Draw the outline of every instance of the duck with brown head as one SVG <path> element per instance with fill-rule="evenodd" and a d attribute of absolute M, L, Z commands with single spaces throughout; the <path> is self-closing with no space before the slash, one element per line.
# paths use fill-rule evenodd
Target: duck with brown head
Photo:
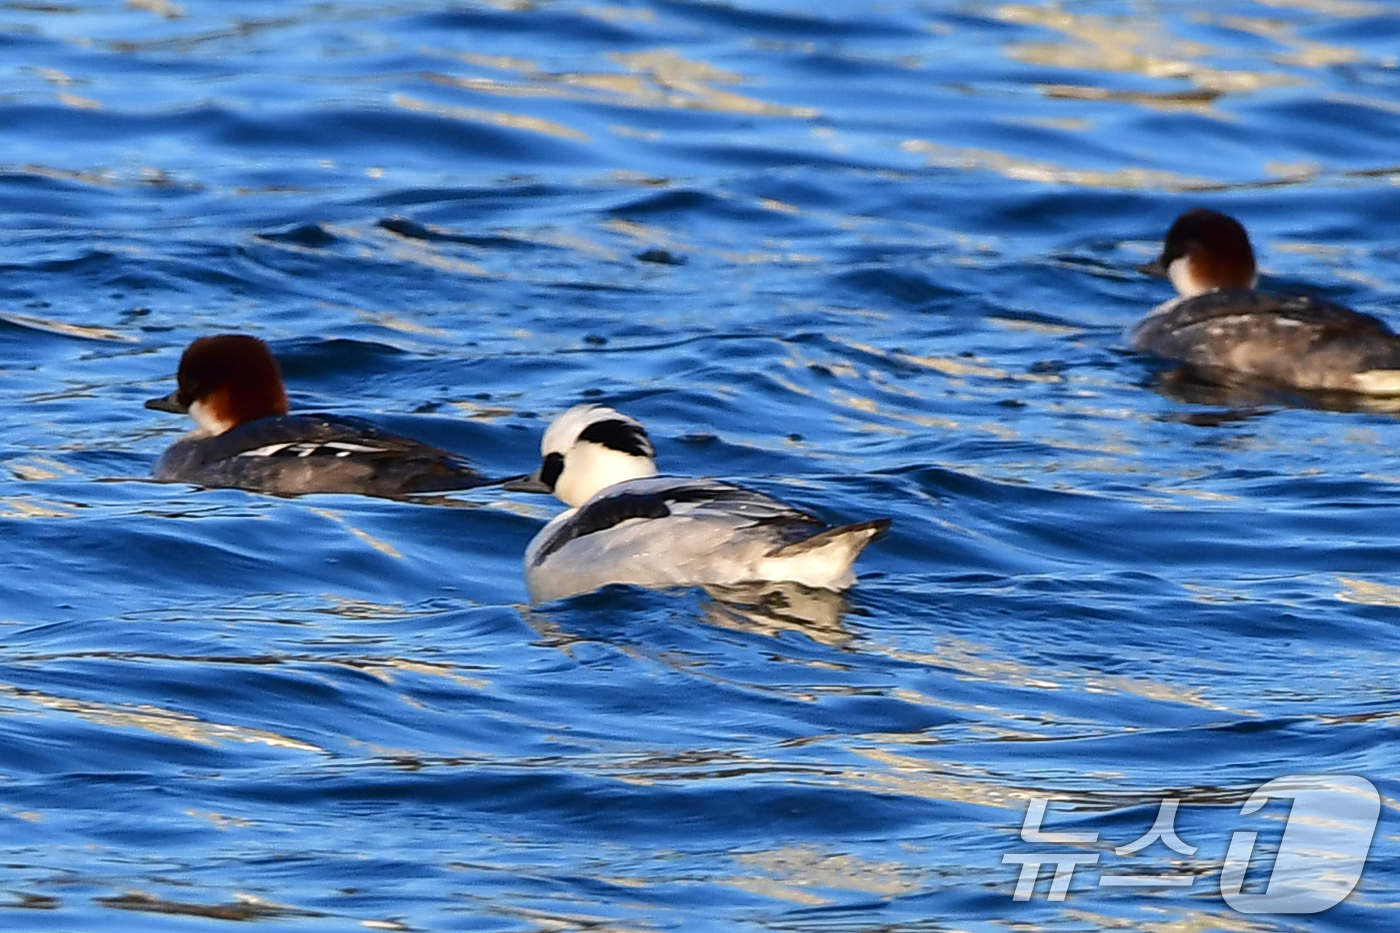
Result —
<path fill-rule="evenodd" d="M 1128 339 L 1135 350 L 1182 363 L 1207 380 L 1221 382 L 1254 379 L 1300 389 L 1384 395 L 1400 395 L 1400 338 L 1378 318 L 1306 295 L 1275 295 L 1256 290 L 1258 275 L 1254 252 L 1244 227 L 1233 218 L 1214 210 L 1199 208 L 1181 214 L 1169 228 L 1159 257 L 1139 270 L 1171 280 L 1179 295 L 1157 307 L 1129 330 Z"/>
<path fill-rule="evenodd" d="M 184 351 L 177 374 L 177 388 L 169 395 L 146 402 L 149 409 L 189 414 L 198 426 L 163 453 L 154 467 L 155 479 L 214 487 L 232 487 L 273 494 L 350 493 L 389 497 L 473 487 L 489 482 L 461 456 L 412 439 L 387 433 L 360 419 L 326 414 L 291 414 L 277 361 L 264 341 L 248 335 L 225 334 L 198 338 Z"/>

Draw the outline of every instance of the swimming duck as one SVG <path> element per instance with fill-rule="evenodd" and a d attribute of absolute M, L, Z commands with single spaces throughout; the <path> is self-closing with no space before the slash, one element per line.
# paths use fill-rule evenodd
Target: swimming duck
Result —
<path fill-rule="evenodd" d="M 541 443 L 542 464 L 533 475 L 504 483 L 506 490 L 552 493 L 571 508 L 552 519 L 530 542 L 523 561 L 530 601 L 539 603 L 619 583 L 651 587 L 702 585 L 723 586 L 762 581 L 789 581 L 815 589 L 844 590 L 857 582 L 851 567 L 860 551 L 889 527 L 891 520 L 883 518 L 835 527 L 763 493 L 718 480 L 657 476 L 654 447 L 640 422 L 607 406 L 579 405 L 563 413 L 547 428 Z"/>
<path fill-rule="evenodd" d="M 291 414 L 276 358 L 263 341 L 250 335 L 224 334 L 198 338 L 184 351 L 178 369 L 176 389 L 168 395 L 145 402 L 149 409 L 189 414 L 198 426 L 167 449 L 154 465 L 153 476 L 160 481 L 191 483 L 211 487 L 232 487 L 273 494 L 352 493 L 386 497 L 467 488 L 489 482 L 461 456 L 410 438 L 388 433 L 361 419 L 327 414 Z"/>
<path fill-rule="evenodd" d="M 1160 257 L 1139 270 L 1171 280 L 1179 295 L 1155 308 L 1130 330 L 1127 338 L 1135 350 L 1183 363 L 1211 381 L 1228 381 L 1244 376 L 1307 390 L 1336 390 L 1379 395 L 1400 395 L 1400 339 L 1387 325 L 1375 317 L 1306 295 L 1274 295 L 1258 291 L 1255 257 L 1245 228 L 1232 217 L 1210 209 L 1194 209 L 1179 216 L 1167 231 Z"/>

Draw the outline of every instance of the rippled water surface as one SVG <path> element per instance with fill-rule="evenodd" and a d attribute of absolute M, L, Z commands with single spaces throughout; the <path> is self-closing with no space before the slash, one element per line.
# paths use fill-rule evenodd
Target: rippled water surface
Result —
<path fill-rule="evenodd" d="M 1125 349 L 1121 330 L 1168 291 L 1138 272 L 1176 212 L 1205 203 L 1245 220 L 1272 287 L 1300 287 L 1397 321 L 1400 286 L 1400 4 L 1359 0 L 964 2 L 255 2 L 75 2 L 0 6 L 0 554 L 0 928 L 203 931 L 240 918 L 307 930 L 1388 930 L 1400 895 L 1395 840 L 1400 427 L 1383 405 L 1200 391 Z M 529 610 L 518 557 L 557 504 L 487 488 L 418 503 L 333 495 L 286 499 L 149 482 L 150 464 L 188 425 L 140 404 L 168 391 L 182 347 L 216 330 L 260 334 L 280 356 L 294 407 L 355 413 L 469 455 L 495 476 L 532 469 L 543 425 L 579 400 L 614 403 L 650 426 L 665 470 L 741 479 L 836 520 L 894 517 L 846 600 L 723 603 L 704 593 L 609 590 Z M 1347 902 L 1316 917 L 1236 914 L 1220 898 L 1219 868 L 1245 798 L 1267 780 L 1291 773 L 1364 774 L 1386 800 L 1367 872 Z M 1053 796 L 1047 828 L 1098 834 L 1098 842 L 1044 849 L 1098 854 L 1062 899 L 1012 900 L 1027 804 Z M 1113 852 L 1147 833 L 1165 796 L 1181 800 L 1175 831 L 1197 852 Z M 1132 873 L 1176 876 L 1186 886 L 1106 887 L 1099 878 Z"/>

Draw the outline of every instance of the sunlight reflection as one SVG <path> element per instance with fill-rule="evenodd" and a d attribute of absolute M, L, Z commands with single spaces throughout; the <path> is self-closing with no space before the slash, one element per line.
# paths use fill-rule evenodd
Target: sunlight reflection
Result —
<path fill-rule="evenodd" d="M 100 726 L 112 728 L 135 728 L 163 736 L 203 745 L 220 745 L 228 742 L 249 743 L 309 752 L 324 752 L 320 747 L 270 731 L 198 719 L 191 715 L 149 705 L 114 705 L 47 694 L 0 683 L 0 696 L 76 716 Z"/>
<path fill-rule="evenodd" d="M 362 308 L 349 308 L 357 319 L 391 330 L 406 334 L 444 339 L 451 339 L 453 334 L 448 330 L 408 320 L 393 312 L 385 311 L 374 311 Z"/>
<path fill-rule="evenodd" d="M 1185 933 L 1189 931 L 1217 931 L 1221 933 L 1275 933 L 1282 928 L 1273 921 L 1256 921 L 1232 910 L 1219 909 L 1215 911 L 1184 909 L 1174 906 L 1170 915 L 1156 921 L 1140 916 L 1141 911 L 1134 911 L 1131 917 L 1114 916 L 1095 911 L 1062 907 L 1060 912 L 1064 922 L 1092 930 L 1132 930 L 1138 933 Z"/>
<path fill-rule="evenodd" d="M 1198 59 L 1225 54 L 1225 50 L 1197 42 L 1169 39 L 1161 34 L 1162 24 L 1157 17 L 1108 16 L 1070 12 L 1058 4 L 1040 5 L 1009 3 L 997 9 L 997 16 L 1004 21 L 1035 26 L 1063 33 L 1075 41 L 1013 44 L 1005 48 L 1008 57 L 1026 64 L 1064 68 L 1138 74 L 1157 79 L 1185 79 L 1208 94 L 1201 102 L 1202 110 L 1221 94 L 1255 91 L 1265 88 L 1308 83 L 1297 78 L 1275 72 L 1219 69 L 1202 64 Z M 1155 95 L 1144 95 L 1144 101 L 1154 100 Z"/>
<path fill-rule="evenodd" d="M 636 8 L 617 5 L 610 6 L 582 6 L 577 8 L 577 12 L 606 22 L 615 23 L 631 22 L 636 23 L 653 23 L 658 20 L 655 11 L 645 8 Z"/>
<path fill-rule="evenodd" d="M 1400 607 L 1400 586 L 1340 576 L 1337 581 L 1343 588 L 1335 594 L 1335 598 L 1343 602 L 1374 606 Z"/>
<path fill-rule="evenodd" d="M 181 18 L 185 14 L 182 8 L 169 0 L 126 0 L 126 5 L 130 8 L 150 12 L 167 19 Z"/>
<path fill-rule="evenodd" d="M 737 854 L 732 859 L 751 874 L 714 879 L 754 894 L 814 906 L 829 904 L 832 900 L 812 889 L 860 892 L 887 898 L 911 894 L 923 888 L 924 870 L 904 862 L 869 860 L 856 855 L 823 849 L 813 845 L 797 845 Z M 764 876 L 754 875 L 754 871 L 764 872 Z"/>
<path fill-rule="evenodd" d="M 78 517 L 80 505 L 38 499 L 28 496 L 0 496 L 0 517 L 12 519 L 65 519 Z"/>
<path fill-rule="evenodd" d="M 1142 677 L 1131 677 L 1066 666 L 1058 668 L 1036 667 L 1005 657 L 992 657 L 992 647 L 944 635 L 935 652 L 916 651 L 875 643 L 867 644 L 863 650 L 883 654 L 894 659 L 952 671 L 960 676 L 1018 687 L 1044 690 L 1075 689 L 1088 693 L 1123 694 L 1244 716 L 1257 715 L 1253 711 L 1229 706 L 1208 699 L 1202 687 L 1175 685 Z"/>
<path fill-rule="evenodd" d="M 1211 190 L 1222 187 L 1222 181 L 1181 175 L 1173 172 L 1138 168 L 1107 170 L 1071 169 L 1048 162 L 1022 159 L 992 150 L 950 146 L 919 139 L 909 139 L 899 143 L 902 150 L 923 155 L 931 166 L 963 170 L 990 171 L 1010 179 L 1050 184 L 1064 184 L 1093 188 L 1187 191 Z"/>
<path fill-rule="evenodd" d="M 5 465 L 13 473 L 15 478 L 22 481 L 37 482 L 54 480 L 62 477 L 79 475 L 80 471 L 47 457 L 35 456 L 20 460 L 7 461 Z"/>
<path fill-rule="evenodd" d="M 40 317 L 9 312 L 0 312 L 0 322 L 5 322 L 19 327 L 88 340 L 130 343 L 139 342 L 139 338 L 105 327 L 94 325 L 84 325 Z"/>
<path fill-rule="evenodd" d="M 531 116 L 500 111 L 491 111 L 478 108 L 441 105 L 410 97 L 404 94 L 394 94 L 392 102 L 401 109 L 429 113 L 451 119 L 471 121 L 516 129 L 521 129 L 572 141 L 587 142 L 590 138 L 587 134 L 555 122 Z"/>
<path fill-rule="evenodd" d="M 459 673 L 454 665 L 443 663 L 410 660 L 405 658 L 390 657 L 378 659 L 371 658 L 357 659 L 352 663 L 328 661 L 324 663 L 341 663 L 345 666 L 371 675 L 387 684 L 392 683 L 397 679 L 396 673 L 403 672 L 424 676 L 439 677 L 469 689 L 479 691 L 487 689 L 491 686 L 491 681 L 477 677 L 470 677 Z"/>
<path fill-rule="evenodd" d="M 341 525 L 355 537 L 375 550 L 392 558 L 403 559 L 404 555 L 387 542 L 374 536 L 352 525 L 336 511 L 322 508 L 308 507 L 307 511 Z"/>
<path fill-rule="evenodd" d="M 1295 25 L 1274 19 L 1225 15 L 1197 12 L 1189 17 L 1196 22 L 1219 25 L 1227 29 L 1258 36 L 1280 45 L 1293 47 L 1294 51 L 1268 56 L 1276 64 L 1318 69 L 1353 63 L 1364 59 L 1360 51 L 1352 47 L 1330 45 L 1301 38 L 1297 34 Z M 1345 15 L 1335 12 L 1327 15 Z"/>
<path fill-rule="evenodd" d="M 526 80 L 517 83 L 483 77 L 432 75 L 429 80 L 485 94 L 596 101 L 625 106 L 699 110 L 751 115 L 812 119 L 821 115 L 819 108 L 778 104 L 713 86 L 746 84 L 745 76 L 685 58 L 673 49 L 655 49 L 646 51 L 606 53 L 608 58 L 632 74 L 597 72 L 544 73 L 528 60 L 465 55 L 447 50 L 424 50 L 429 53 L 459 59 L 475 65 L 516 72 Z"/>

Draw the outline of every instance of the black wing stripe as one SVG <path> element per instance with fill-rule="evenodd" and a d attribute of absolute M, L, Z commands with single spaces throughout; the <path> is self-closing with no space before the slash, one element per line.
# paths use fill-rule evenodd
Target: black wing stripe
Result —
<path fill-rule="evenodd" d="M 747 517 L 753 526 L 772 526 L 793 532 L 796 537 L 806 537 L 826 525 L 820 519 L 744 488 L 717 483 L 704 483 L 693 485 L 676 485 L 658 492 L 622 492 L 587 503 L 540 548 L 533 561 L 534 567 L 572 541 L 594 533 L 604 531 L 631 519 L 659 519 L 673 515 L 671 505 L 679 504 L 727 503 L 734 518 Z M 753 511 L 745 517 L 747 503 Z"/>
<path fill-rule="evenodd" d="M 533 563 L 537 566 L 551 554 L 557 551 L 573 540 L 611 528 L 625 521 L 636 518 L 658 519 L 668 517 L 671 513 L 666 500 L 662 495 L 639 493 L 624 493 L 616 495 L 607 496 L 595 502 L 588 503 L 548 541 L 542 546 Z"/>

